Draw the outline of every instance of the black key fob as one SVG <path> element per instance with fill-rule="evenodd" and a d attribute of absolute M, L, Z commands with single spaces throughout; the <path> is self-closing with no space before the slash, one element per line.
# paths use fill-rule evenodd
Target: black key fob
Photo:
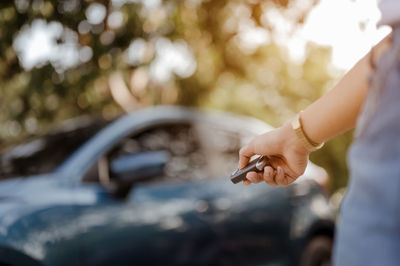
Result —
<path fill-rule="evenodd" d="M 247 180 L 245 175 L 249 172 L 262 172 L 265 166 L 270 165 L 269 162 L 268 158 L 264 156 L 261 156 L 251 161 L 245 168 L 241 169 L 239 169 L 233 172 L 230 177 L 232 182 L 236 184 L 242 181 Z"/>

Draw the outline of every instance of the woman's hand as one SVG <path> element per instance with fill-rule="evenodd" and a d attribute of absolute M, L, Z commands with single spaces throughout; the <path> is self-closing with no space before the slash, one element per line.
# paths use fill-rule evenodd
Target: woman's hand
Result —
<path fill-rule="evenodd" d="M 245 186 L 251 183 L 258 183 L 263 181 L 272 186 L 280 185 L 283 186 L 287 186 L 296 180 L 299 176 L 303 174 L 306 168 L 308 161 L 309 152 L 300 141 L 289 123 L 287 123 L 280 128 L 274 130 L 258 136 L 253 139 L 239 151 L 239 169 L 244 168 L 249 162 L 250 158 L 254 155 L 264 155 L 270 158 L 271 166 L 266 166 L 263 172 L 258 173 L 254 172 L 249 172 L 245 178 L 249 179 L 244 181 Z"/>

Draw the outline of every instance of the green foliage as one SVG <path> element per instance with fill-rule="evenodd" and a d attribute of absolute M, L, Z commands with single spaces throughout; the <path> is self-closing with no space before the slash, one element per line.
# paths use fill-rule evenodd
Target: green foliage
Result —
<path fill-rule="evenodd" d="M 311 154 L 310 159 L 318 165 L 323 166 L 328 173 L 330 177 L 331 187 L 332 192 L 347 185 L 348 177 L 348 170 L 347 166 L 346 159 L 347 150 L 353 139 L 353 132 L 348 132 L 344 134 L 333 139 L 326 143 L 322 149 L 315 152 Z"/>
<path fill-rule="evenodd" d="M 308 44 L 304 62 L 295 62 L 288 56 L 288 52 L 273 41 L 280 30 L 271 18 L 266 15 L 271 10 L 275 10 L 285 18 L 293 33 L 303 22 L 308 13 L 318 1 L 270 0 L 225 0 L 213 1 L 207 0 L 155 1 L 138 0 L 96 1 L 63 0 L 59 1 L 37 0 L 17 0 L 0 2 L 0 147 L 16 139 L 41 132 L 55 122 L 84 114 L 101 114 L 106 117 L 112 117 L 124 111 L 129 111 L 155 104 L 175 104 L 216 108 L 249 115 L 259 118 L 275 126 L 279 125 L 322 95 L 331 87 L 334 80 L 330 74 L 330 49 Z M 53 42 L 59 47 L 66 45 L 74 47 L 76 54 L 57 55 L 52 59 L 43 60 L 30 67 L 23 65 L 24 57 L 20 47 L 29 46 L 30 38 L 18 46 L 16 40 L 37 25 L 58 28 Z M 313 160 L 326 168 L 335 179 L 335 188 L 344 185 L 346 180 L 345 153 L 351 137 L 346 135 L 327 144 L 325 148 L 311 156 Z M 167 66 L 158 64 L 168 47 L 176 47 L 192 54 L 195 65 L 178 61 L 170 55 L 166 62 L 172 61 L 181 62 L 174 68 L 168 69 L 165 79 L 158 79 L 154 74 L 154 69 Z M 242 36 L 252 30 L 261 30 L 267 41 L 256 44 L 244 40 Z M 96 6 L 105 12 L 102 20 L 101 12 L 90 21 L 90 9 Z M 129 54 L 133 51 L 141 53 L 132 59 Z"/>

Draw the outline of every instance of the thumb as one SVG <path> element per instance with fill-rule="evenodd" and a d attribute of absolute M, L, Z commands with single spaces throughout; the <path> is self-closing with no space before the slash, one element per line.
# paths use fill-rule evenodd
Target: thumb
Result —
<path fill-rule="evenodd" d="M 249 162 L 251 157 L 255 155 L 263 155 L 270 156 L 275 155 L 281 153 L 279 145 L 276 137 L 277 133 L 276 130 L 262 134 L 256 137 L 248 144 L 241 149 L 239 153 L 239 164 L 238 166 L 240 170 L 245 167 Z"/>
<path fill-rule="evenodd" d="M 242 169 L 243 168 L 249 163 L 250 159 L 253 155 L 255 155 L 253 142 L 250 142 L 250 143 L 240 149 L 239 154 L 239 158 L 238 169 Z"/>

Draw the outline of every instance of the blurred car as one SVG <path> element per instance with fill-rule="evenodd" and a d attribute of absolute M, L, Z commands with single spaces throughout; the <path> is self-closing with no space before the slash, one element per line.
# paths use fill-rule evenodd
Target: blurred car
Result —
<path fill-rule="evenodd" d="M 239 148 L 253 136 L 271 129 L 267 124 L 251 118 L 224 113 L 201 111 L 179 107 L 159 106 L 135 112 L 110 122 L 99 119 L 86 118 L 70 121 L 57 131 L 4 150 L 0 157 L 0 265 L 168 265 L 329 265 L 334 227 L 334 215 L 322 187 L 315 181 L 326 173 L 321 168 L 310 163 L 304 176 L 289 187 L 271 187 L 267 185 L 233 185 L 229 179 L 230 174 L 236 167 Z"/>

